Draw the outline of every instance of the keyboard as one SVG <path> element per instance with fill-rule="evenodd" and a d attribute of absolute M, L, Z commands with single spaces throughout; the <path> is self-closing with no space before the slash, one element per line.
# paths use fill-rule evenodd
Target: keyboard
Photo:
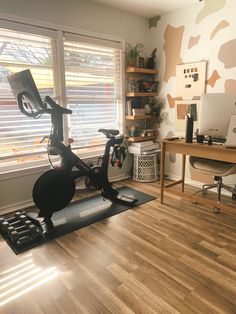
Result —
<path fill-rule="evenodd" d="M 213 141 L 212 144 L 217 145 L 224 145 L 224 143 L 220 142 Z"/>
<path fill-rule="evenodd" d="M 224 144 L 226 142 L 226 138 L 224 137 L 212 137 L 212 143 L 215 144 Z"/>

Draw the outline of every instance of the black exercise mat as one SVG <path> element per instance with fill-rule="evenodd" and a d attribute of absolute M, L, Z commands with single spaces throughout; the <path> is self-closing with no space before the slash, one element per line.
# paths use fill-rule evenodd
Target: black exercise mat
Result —
<path fill-rule="evenodd" d="M 123 195 L 138 199 L 134 206 L 115 204 L 108 200 L 104 201 L 100 194 L 89 197 L 82 200 L 76 201 L 72 203 L 64 209 L 53 214 L 52 220 L 55 228 L 55 232 L 50 238 L 46 239 L 41 236 L 29 243 L 18 246 L 13 243 L 6 237 L 2 235 L 5 240 L 14 252 L 16 255 L 44 243 L 61 236 L 106 218 L 117 214 L 145 203 L 155 199 L 155 197 L 133 189 L 126 187 L 122 187 L 117 189 L 119 191 L 119 195 Z M 37 216 L 37 213 L 29 213 L 30 216 Z"/>

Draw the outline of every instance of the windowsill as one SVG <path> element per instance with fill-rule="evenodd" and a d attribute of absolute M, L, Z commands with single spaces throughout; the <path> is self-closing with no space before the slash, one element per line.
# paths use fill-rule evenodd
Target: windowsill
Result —
<path fill-rule="evenodd" d="M 26 176 L 36 174 L 42 173 L 50 169 L 50 166 L 49 161 L 48 161 L 43 164 L 27 167 L 27 165 L 22 165 L 22 168 L 7 170 L 1 172 L 0 181 L 3 181 L 9 179 Z M 103 150 L 94 152 L 87 153 L 89 152 L 79 154 L 79 157 L 84 161 L 92 160 L 99 157 L 103 155 Z"/>

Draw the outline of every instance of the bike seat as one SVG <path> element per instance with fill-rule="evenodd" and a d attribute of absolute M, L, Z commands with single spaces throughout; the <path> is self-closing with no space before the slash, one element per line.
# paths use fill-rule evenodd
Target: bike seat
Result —
<path fill-rule="evenodd" d="M 119 130 L 111 129 L 99 129 L 98 132 L 101 132 L 105 134 L 106 136 L 109 135 L 115 136 L 119 134 Z"/>

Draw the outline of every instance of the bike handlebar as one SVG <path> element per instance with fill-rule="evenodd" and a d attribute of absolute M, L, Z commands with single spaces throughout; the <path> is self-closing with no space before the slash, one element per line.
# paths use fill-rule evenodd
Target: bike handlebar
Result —
<path fill-rule="evenodd" d="M 51 97 L 47 96 L 45 98 L 46 103 L 50 106 L 52 111 L 57 112 L 63 114 L 72 114 L 72 110 L 62 107 L 55 102 L 54 101 Z"/>

